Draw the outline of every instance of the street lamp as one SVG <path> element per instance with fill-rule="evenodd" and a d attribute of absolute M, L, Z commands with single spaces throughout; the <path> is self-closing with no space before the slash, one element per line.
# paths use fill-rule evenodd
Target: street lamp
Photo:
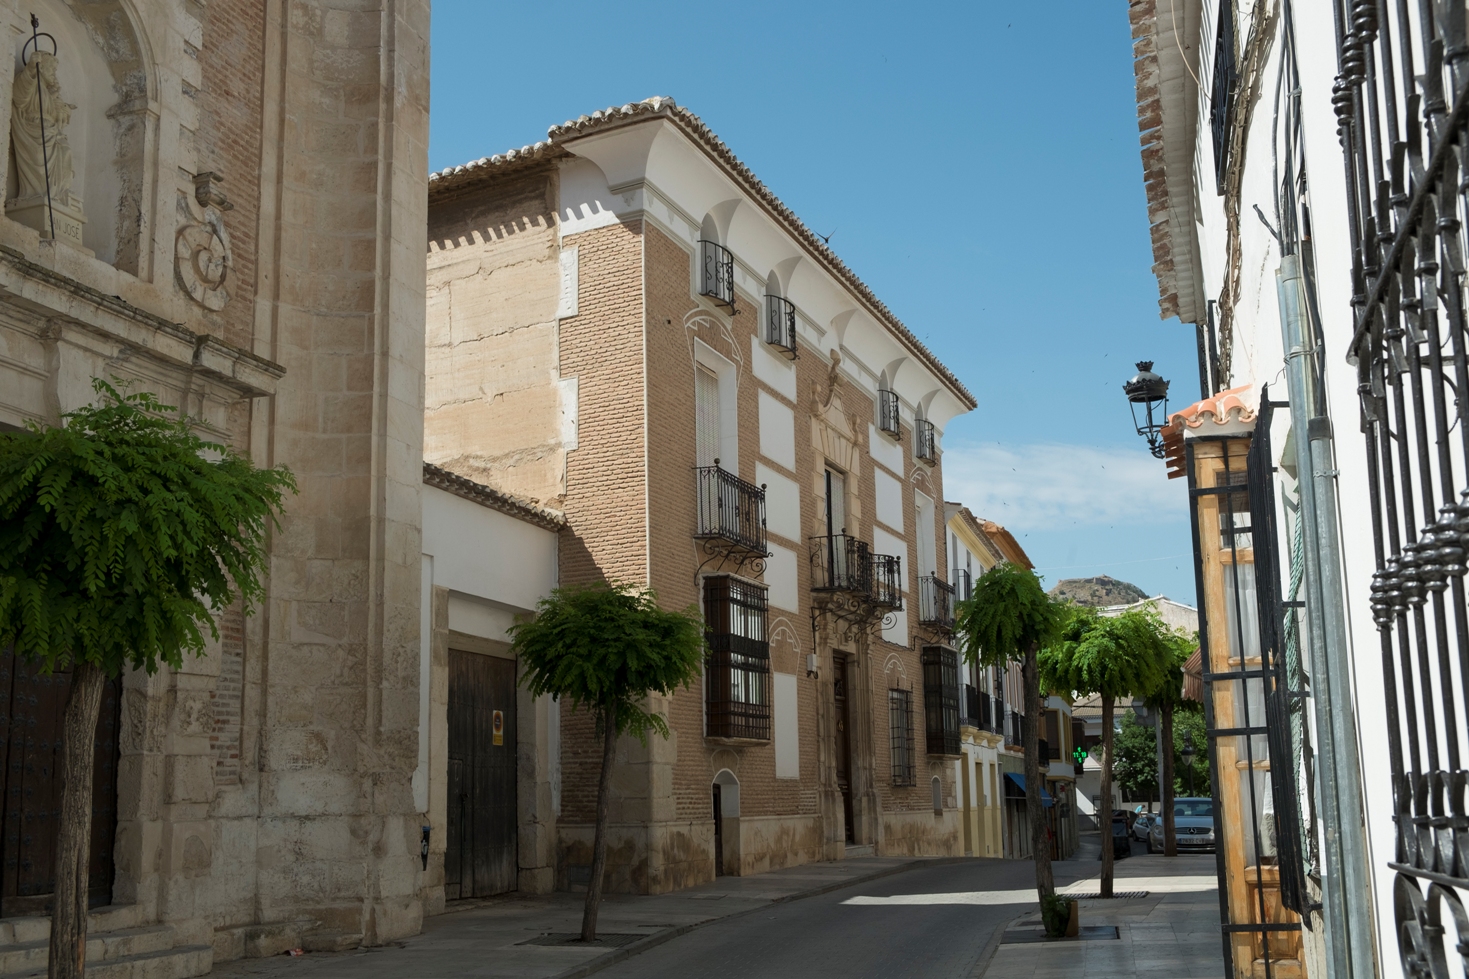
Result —
<path fill-rule="evenodd" d="M 1188 769 L 1189 775 L 1189 796 L 1194 796 L 1194 774 L 1193 763 L 1196 751 L 1191 734 L 1185 734 L 1185 742 L 1181 752 L 1184 762 Z"/>
<path fill-rule="evenodd" d="M 1135 363 L 1139 373 L 1124 384 L 1124 391 L 1130 405 L 1137 434 L 1145 438 L 1154 457 L 1163 459 L 1165 452 L 1160 432 L 1167 423 L 1167 396 L 1170 382 L 1152 371 L 1153 361 L 1142 361 Z M 1139 418 L 1139 405 L 1143 411 L 1143 416 Z"/>

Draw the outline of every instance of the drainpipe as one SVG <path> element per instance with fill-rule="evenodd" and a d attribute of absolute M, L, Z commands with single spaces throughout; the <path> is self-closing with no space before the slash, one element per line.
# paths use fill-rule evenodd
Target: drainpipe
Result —
<path fill-rule="evenodd" d="M 1315 354 L 1305 336 L 1305 288 L 1297 255 L 1283 255 L 1277 275 L 1278 294 L 1304 537 L 1306 634 L 1317 739 L 1321 747 L 1315 767 L 1317 785 L 1313 788 L 1321 804 L 1322 873 L 1324 936 L 1330 976 L 1369 979 L 1376 974 L 1368 876 L 1364 862 L 1368 851 L 1363 816 L 1357 734 L 1352 707 L 1347 621 L 1342 588 L 1343 576 L 1337 524 L 1336 491 L 1331 426 L 1320 401 L 1309 359 Z"/>

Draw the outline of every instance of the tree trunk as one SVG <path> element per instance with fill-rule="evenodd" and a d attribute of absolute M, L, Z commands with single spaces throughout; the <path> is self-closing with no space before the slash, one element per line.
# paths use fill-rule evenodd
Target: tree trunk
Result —
<path fill-rule="evenodd" d="M 81 662 L 73 668 L 72 685 L 63 718 L 61 778 L 62 796 L 58 830 L 54 901 L 50 935 L 48 976 L 52 979 L 83 979 L 87 936 L 89 843 L 91 832 L 95 733 L 106 676 L 101 667 Z"/>
<path fill-rule="evenodd" d="M 1101 787 L 1100 792 L 1104 810 L 1102 835 L 1100 897 L 1104 899 L 1113 897 L 1114 860 L 1112 815 L 1113 757 L 1114 732 L 1113 728 L 1114 698 L 1104 693 L 1102 697 Z"/>
<path fill-rule="evenodd" d="M 1159 720 L 1159 736 L 1162 747 L 1162 783 L 1160 789 L 1163 823 L 1164 855 L 1171 857 L 1177 856 L 1177 847 L 1174 806 L 1174 779 L 1173 758 L 1174 736 L 1173 731 L 1174 707 L 1172 703 L 1162 705 Z"/>
<path fill-rule="evenodd" d="M 1023 727 L 1023 743 L 1026 786 L 1026 799 L 1037 891 L 1042 899 L 1054 893 L 1055 888 L 1051 864 L 1047 827 L 1042 799 L 1042 780 L 1039 755 L 1039 722 L 1041 711 L 1037 655 L 1037 650 L 1034 646 L 1026 651 L 1022 667 L 1026 721 Z"/>
<path fill-rule="evenodd" d="M 599 905 L 603 888 L 603 878 L 606 861 L 606 825 L 608 816 L 610 789 L 610 776 L 615 757 L 616 727 L 616 706 L 610 706 L 605 709 L 602 721 L 604 732 L 604 752 L 598 788 L 593 860 L 584 909 L 581 940 L 585 942 L 594 942 Z"/>

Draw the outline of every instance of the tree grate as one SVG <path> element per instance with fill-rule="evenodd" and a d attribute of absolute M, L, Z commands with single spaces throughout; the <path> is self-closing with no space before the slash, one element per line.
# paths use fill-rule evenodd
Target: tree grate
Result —
<path fill-rule="evenodd" d="M 1150 892 L 1146 890 L 1127 891 L 1115 890 L 1109 899 L 1135 899 L 1146 898 L 1150 896 Z M 1068 900 L 1101 900 L 1099 892 L 1089 892 L 1087 893 L 1061 893 L 1057 895 Z"/>

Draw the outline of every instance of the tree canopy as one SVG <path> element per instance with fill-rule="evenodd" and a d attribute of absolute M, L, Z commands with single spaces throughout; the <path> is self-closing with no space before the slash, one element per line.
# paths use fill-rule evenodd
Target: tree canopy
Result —
<path fill-rule="evenodd" d="M 247 612 L 262 596 L 266 530 L 275 523 L 285 493 L 296 488 L 287 468 L 259 469 L 227 446 L 202 439 L 179 410 L 146 393 L 125 394 L 101 379 L 93 381 L 99 402 L 67 413 L 60 428 L 32 425 L 24 432 L 0 434 L 0 647 L 12 644 L 17 655 L 52 670 L 87 662 L 114 676 L 127 666 L 155 672 L 161 662 L 178 668 L 185 650 L 203 654 L 206 633 L 218 638 L 214 615 L 240 598 Z"/>
<path fill-rule="evenodd" d="M 1054 641 L 1042 650 L 1039 658 L 1042 689 L 1074 692 L 1080 695 L 1097 694 L 1114 699 L 1149 695 L 1165 682 L 1174 655 L 1168 631 L 1155 615 L 1145 610 L 1130 610 L 1117 616 L 1103 617 L 1089 607 L 1070 606 Z"/>
<path fill-rule="evenodd" d="M 975 581 L 972 598 L 957 605 L 956 632 L 964 638 L 965 655 L 972 662 L 982 666 L 1002 665 L 1016 659 L 1027 650 L 1042 647 L 1050 641 L 1061 621 L 1057 603 L 1047 596 L 1034 572 L 1006 561 L 988 570 Z"/>
<path fill-rule="evenodd" d="M 697 678 L 705 650 L 702 619 L 696 607 L 670 612 L 659 607 L 654 591 L 626 584 L 601 584 L 558 588 L 537 605 L 537 616 L 510 628 L 513 645 L 525 672 L 523 683 L 533 695 L 549 694 L 568 700 L 575 708 L 592 710 L 600 723 L 610 707 L 615 713 L 615 733 L 634 734 L 643 740 L 650 729 L 667 738 L 669 729 L 663 716 L 644 710 L 641 700 L 650 693 L 670 694 Z"/>

